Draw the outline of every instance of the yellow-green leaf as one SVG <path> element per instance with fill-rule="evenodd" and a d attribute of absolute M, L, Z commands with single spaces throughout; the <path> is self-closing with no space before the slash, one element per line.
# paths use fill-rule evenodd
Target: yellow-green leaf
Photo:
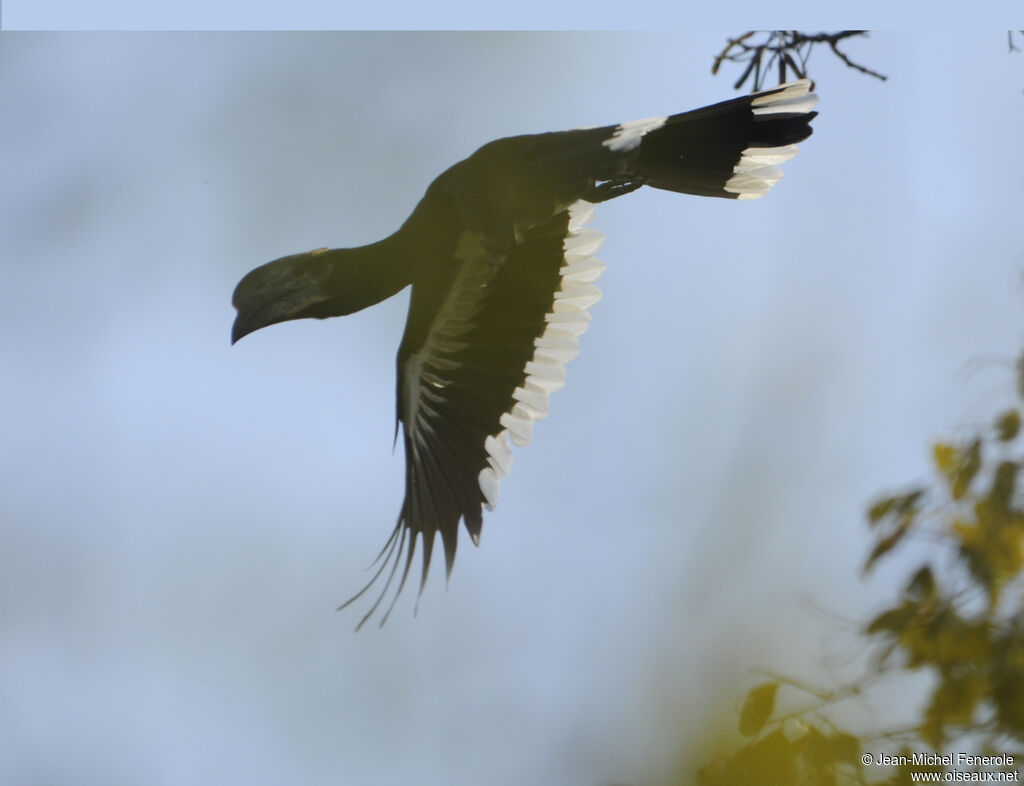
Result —
<path fill-rule="evenodd" d="M 918 503 L 925 493 L 925 489 L 919 487 L 904 494 L 894 495 L 880 499 L 871 506 L 868 511 L 868 517 L 871 525 L 876 524 L 888 515 L 905 515 L 914 516 L 917 512 Z"/>
<path fill-rule="evenodd" d="M 933 456 L 937 467 L 946 479 L 952 495 L 955 500 L 961 499 L 966 493 L 971 482 L 981 466 L 980 453 L 981 443 L 976 438 L 966 450 L 962 450 L 947 443 L 936 443 L 933 448 Z"/>
<path fill-rule="evenodd" d="M 1004 441 L 1009 441 L 1015 438 L 1019 432 L 1021 423 L 1021 418 L 1020 413 L 1016 410 L 1009 410 L 1001 415 L 996 421 L 996 428 L 999 440 Z"/>
<path fill-rule="evenodd" d="M 933 573 L 928 565 L 924 565 L 916 572 L 907 586 L 906 593 L 917 600 L 930 600 L 935 595 L 935 583 Z"/>
<path fill-rule="evenodd" d="M 1014 495 L 1019 465 L 1012 461 L 1004 461 L 999 464 L 996 472 L 989 498 L 997 509 L 1002 512 L 1007 512 Z"/>
<path fill-rule="evenodd" d="M 960 453 L 954 446 L 941 442 L 935 444 L 933 448 L 933 455 L 937 467 L 947 478 L 952 479 L 960 463 Z"/>
<path fill-rule="evenodd" d="M 744 736 L 754 736 L 759 733 L 773 712 L 778 686 L 778 682 L 768 682 L 755 687 L 748 693 L 740 714 L 739 729 Z"/>
<path fill-rule="evenodd" d="M 896 529 L 887 536 L 878 541 L 872 551 L 861 573 L 868 574 L 876 561 L 887 553 L 897 545 L 909 529 L 910 524 L 912 520 L 909 516 L 905 516 L 900 522 Z"/>
<path fill-rule="evenodd" d="M 902 607 L 888 610 L 880 614 L 871 621 L 865 629 L 865 633 L 869 635 L 881 632 L 890 632 L 897 633 L 903 630 L 908 620 L 908 612 Z"/>
<path fill-rule="evenodd" d="M 873 504 L 869 509 L 868 514 L 869 522 L 873 525 L 877 523 L 888 514 L 893 507 L 896 501 L 897 497 L 887 497 Z"/>
<path fill-rule="evenodd" d="M 980 441 L 976 439 L 964 455 L 962 464 L 956 474 L 952 489 L 952 495 L 955 500 L 962 499 L 966 493 L 971 482 L 981 467 L 980 452 Z"/>

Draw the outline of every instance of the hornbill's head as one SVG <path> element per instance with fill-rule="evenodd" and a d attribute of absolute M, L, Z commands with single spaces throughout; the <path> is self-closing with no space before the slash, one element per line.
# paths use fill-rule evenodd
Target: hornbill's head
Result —
<path fill-rule="evenodd" d="M 283 257 L 254 269 L 241 280 L 234 291 L 232 302 L 238 313 L 232 328 L 232 343 L 258 329 L 285 321 L 304 318 L 324 318 L 339 313 L 331 305 L 335 298 L 331 294 L 331 277 L 334 266 L 333 253 L 326 248 L 315 251 Z"/>

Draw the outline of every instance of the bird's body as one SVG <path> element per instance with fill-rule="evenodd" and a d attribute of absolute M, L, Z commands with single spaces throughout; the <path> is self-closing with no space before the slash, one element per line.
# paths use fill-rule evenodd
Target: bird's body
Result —
<path fill-rule="evenodd" d="M 806 80 L 679 115 L 597 128 L 505 138 L 489 143 L 436 178 L 401 229 L 383 241 L 356 249 L 322 250 L 280 258 L 249 273 L 239 284 L 232 299 L 238 311 L 232 340 L 265 326 L 290 319 L 347 315 L 413 286 L 406 326 L 397 357 L 397 416 L 402 425 L 406 462 L 406 499 L 374 580 L 391 564 L 388 583 L 363 622 L 376 610 L 405 555 L 397 596 L 409 573 L 419 534 L 424 544 L 421 590 L 426 580 L 435 533 L 440 532 L 449 574 L 454 560 L 460 519 L 476 543 L 482 527 L 482 506 L 492 509 L 512 457 L 508 442 L 527 444 L 534 422 L 547 414 L 548 395 L 564 385 L 564 363 L 577 353 L 577 338 L 589 325 L 588 309 L 601 295 L 593 284 L 605 266 L 593 256 L 603 236 L 585 227 L 595 204 L 647 185 L 676 192 L 740 199 L 761 197 L 782 175 L 777 165 L 796 154 L 795 144 L 808 136 L 816 98 Z"/>

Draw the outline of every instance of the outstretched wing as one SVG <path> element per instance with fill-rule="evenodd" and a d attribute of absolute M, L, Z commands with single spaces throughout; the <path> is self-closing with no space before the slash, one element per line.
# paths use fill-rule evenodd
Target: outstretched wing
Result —
<path fill-rule="evenodd" d="M 735 199 L 760 198 L 783 175 L 778 165 L 797 153 L 796 143 L 810 135 L 816 100 L 807 79 L 689 112 L 597 128 L 504 138 L 491 142 L 441 174 L 398 234 L 394 250 L 413 265 L 410 311 L 398 358 L 398 419 L 402 423 L 406 458 L 406 494 L 398 521 L 380 556 L 381 567 L 357 598 L 387 571 L 387 584 L 360 626 L 375 612 L 401 567 L 396 599 L 409 575 L 419 537 L 423 542 L 422 593 L 436 534 L 440 531 L 449 575 L 454 561 L 460 520 L 476 543 L 482 527 L 482 506 L 492 508 L 512 459 L 509 443 L 527 444 L 535 421 L 547 414 L 548 395 L 564 383 L 564 363 L 577 353 L 577 338 L 589 324 L 587 309 L 600 297 L 594 284 L 604 265 L 590 256 L 601 243 L 601 234 L 583 228 L 595 204 L 647 185 L 676 192 Z"/>
<path fill-rule="evenodd" d="M 421 593 L 425 583 L 436 533 L 440 531 L 449 575 L 454 561 L 460 519 L 476 544 L 482 527 L 482 506 L 494 509 L 501 479 L 508 474 L 512 459 L 510 444 L 528 445 L 534 422 L 548 414 L 548 396 L 565 384 L 564 364 L 578 353 L 578 338 L 589 326 L 588 308 L 601 297 L 594 283 L 605 265 L 592 256 L 603 240 L 603 234 L 583 227 L 593 214 L 593 205 L 582 200 L 532 228 L 500 258 L 486 248 L 482 238 L 464 226 L 456 233 L 449 276 L 445 280 L 414 283 L 407 327 L 398 358 L 398 418 L 402 422 L 406 462 L 406 492 L 398 523 L 378 559 L 382 561 L 372 580 L 349 603 L 362 595 L 386 571 L 387 582 L 360 626 L 376 611 L 402 564 L 396 600 L 410 572 L 418 536 L 423 538 Z M 427 336 L 416 346 L 411 346 L 410 336 Z"/>

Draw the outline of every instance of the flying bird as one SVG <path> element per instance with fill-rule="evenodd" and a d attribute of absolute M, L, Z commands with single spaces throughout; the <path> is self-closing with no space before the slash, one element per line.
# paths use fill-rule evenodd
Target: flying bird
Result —
<path fill-rule="evenodd" d="M 594 284 L 605 267 L 594 255 L 604 236 L 586 226 L 596 204 L 647 186 L 674 192 L 733 199 L 759 199 L 783 176 L 779 165 L 797 154 L 797 143 L 810 136 L 817 100 L 807 79 L 688 112 L 594 128 L 511 137 L 492 141 L 438 176 L 399 230 L 377 243 L 350 249 L 320 249 L 277 259 L 249 272 L 235 289 L 232 343 L 260 328 L 289 320 L 340 316 L 356 312 L 412 286 L 407 322 L 397 355 L 397 432 L 401 422 L 405 457 L 405 494 L 396 526 L 378 557 L 379 567 L 371 580 L 340 609 L 362 596 L 391 565 L 382 591 L 357 627 L 361 627 L 379 607 L 401 566 L 400 580 L 381 624 L 386 620 L 410 573 L 418 537 L 422 538 L 421 594 L 425 585 L 436 535 L 440 531 L 448 577 L 453 567 L 460 519 L 478 546 L 484 507 L 492 511 L 513 459 L 510 444 L 527 445 L 535 422 L 548 414 L 549 395 L 565 385 L 564 364 L 578 353 L 578 338 L 590 324 L 589 308 L 602 296 Z"/>

